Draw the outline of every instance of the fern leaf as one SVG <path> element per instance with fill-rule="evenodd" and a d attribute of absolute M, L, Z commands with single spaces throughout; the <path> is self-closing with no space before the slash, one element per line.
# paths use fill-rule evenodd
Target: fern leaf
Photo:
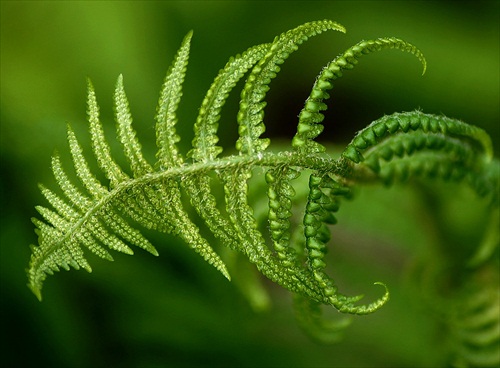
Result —
<path fill-rule="evenodd" d="M 281 65 L 290 54 L 298 49 L 298 46 L 309 38 L 328 30 L 334 30 L 345 32 L 344 27 L 334 22 L 327 20 L 307 23 L 284 33 L 275 39 L 268 52 L 253 69 L 242 91 L 241 96 L 240 109 L 237 117 L 239 125 L 239 133 L 240 137 L 236 144 L 236 148 L 243 154 L 248 154 L 252 155 L 265 150 L 269 144 L 269 140 L 259 138 L 265 130 L 263 120 L 265 103 L 263 101 L 269 88 L 268 85 L 280 70 L 279 65 Z"/>
<path fill-rule="evenodd" d="M 347 147 L 349 153 L 345 152 L 344 156 L 352 161 L 357 163 L 362 152 L 373 146 L 389 135 L 400 133 L 405 133 L 417 131 L 428 133 L 440 134 L 459 139 L 465 144 L 468 142 L 473 143 L 472 147 L 484 154 L 489 162 L 492 158 L 492 145 L 491 140 L 487 134 L 481 129 L 447 117 L 424 114 L 415 110 L 415 112 L 399 113 L 384 117 L 374 122 L 358 133 L 351 143 Z"/>
<path fill-rule="evenodd" d="M 207 240 L 200 235 L 198 227 L 190 220 L 189 216 L 183 208 L 181 200 L 179 182 L 167 181 L 168 188 L 168 192 L 164 192 L 163 203 L 169 207 L 169 213 L 164 215 L 174 230 L 173 233 L 181 237 L 187 244 L 204 258 L 208 263 L 212 265 L 223 274 L 226 278 L 230 280 L 230 276 L 225 264 L 208 243 Z M 164 188 L 157 188 L 158 191 L 164 190 Z"/>
<path fill-rule="evenodd" d="M 99 109 L 96 98 L 95 91 L 90 79 L 88 79 L 88 114 L 90 133 L 92 141 L 93 151 L 100 167 L 110 181 L 110 186 L 115 187 L 118 183 L 127 179 L 128 177 L 115 162 L 111 154 L 109 146 L 104 136 L 102 125 L 99 120 Z"/>
<path fill-rule="evenodd" d="M 276 168 L 268 171 L 265 176 L 268 187 L 268 193 L 269 207 L 268 216 L 270 235 L 276 255 L 282 267 L 295 279 L 300 281 L 299 293 L 315 300 L 324 303 L 329 303 L 329 296 L 324 293 L 323 287 L 306 268 L 301 268 L 301 261 L 296 251 L 297 244 L 292 239 L 290 218 L 293 216 L 292 209 L 292 200 L 295 194 L 291 181 L 297 179 L 299 172 L 294 168 L 287 166 L 277 166 Z"/>
<path fill-rule="evenodd" d="M 87 162 L 83 154 L 82 148 L 79 144 L 75 134 L 71 127 L 68 124 L 68 140 L 72 157 L 76 171 L 78 177 L 87 190 L 94 198 L 98 198 L 106 195 L 107 190 L 97 179 L 91 172 Z"/>
<path fill-rule="evenodd" d="M 190 209 L 194 209 L 210 231 L 223 245 L 244 254 L 264 276 L 296 294 L 297 317 L 310 331 L 325 340 L 336 338 L 348 322 L 328 322 L 320 318 L 320 304 L 330 305 L 345 314 L 369 314 L 382 307 L 390 299 L 386 284 L 376 282 L 386 289 L 381 297 L 368 304 L 358 304 L 363 295 L 347 296 L 341 293 L 327 272 L 327 248 L 341 199 L 351 196 L 352 187 L 375 181 L 387 183 L 424 177 L 467 182 L 480 196 L 489 196 L 494 220 L 498 220 L 500 164 L 493 156 L 492 142 L 483 130 L 453 119 L 416 112 L 395 114 L 381 118 L 359 132 L 338 159 L 323 154 L 324 147 L 314 141 L 322 131 L 323 114 L 333 81 L 341 76 L 343 70 L 352 69 L 362 55 L 388 48 L 395 48 L 416 55 L 426 69 L 425 59 L 415 46 L 396 38 L 383 38 L 372 41 L 363 41 L 350 48 L 326 66 L 318 77 L 300 115 L 291 151 L 265 152 L 270 140 L 263 138 L 265 97 L 284 60 L 308 38 L 327 30 L 346 31 L 339 24 L 326 20 L 307 23 L 276 37 L 273 43 L 256 46 L 229 60 L 214 80 L 203 101 L 194 128 L 194 138 L 188 155 L 193 162 L 185 163 L 177 145 L 180 138 L 176 132 L 177 116 L 188 59 L 192 31 L 185 37 L 164 80 L 155 117 L 156 124 L 157 164 L 152 165 L 146 160 L 132 123 L 132 118 L 121 74 L 116 84 L 114 102 L 117 135 L 129 164 L 131 175 L 127 174 L 115 161 L 99 118 L 99 108 L 92 83 L 88 81 L 88 116 L 93 155 L 109 183 L 104 185 L 91 170 L 73 130 L 68 125 L 68 142 L 76 174 L 82 185 L 74 184 L 63 168 L 57 152 L 52 158 L 52 170 L 62 193 L 58 194 L 40 184 L 40 190 L 52 208 L 36 207 L 43 220 L 33 218 L 39 246 L 33 246 L 28 274 L 30 290 L 40 299 L 42 285 L 48 274 L 69 268 L 92 270 L 84 254 L 87 250 L 105 259 L 113 260 L 106 248 L 133 255 L 131 244 L 158 256 L 156 249 L 131 223 L 177 236 L 229 279 L 227 267 L 192 219 Z M 238 115 L 239 137 L 236 143 L 238 154 L 221 157 L 222 148 L 217 146 L 220 114 L 224 104 L 235 85 L 252 68 L 243 89 Z M 484 328 L 473 316 L 456 329 L 468 335 L 459 341 L 462 347 L 470 343 L 489 347 L 497 338 L 496 329 Z M 249 193 L 250 178 L 257 173 L 265 173 L 265 181 L 261 182 L 267 193 L 267 230 L 256 216 Z M 477 272 L 476 268 L 486 266 L 498 247 L 498 230 L 487 233 L 467 267 L 471 273 Z M 309 184 L 296 196 L 299 174 L 309 172 Z M 303 205 L 302 226 L 293 227 L 298 217 L 294 212 L 298 204 Z M 475 363 L 482 359 L 492 359 L 488 351 L 479 357 L 467 354 L 467 361 Z M 217 198 L 212 191 L 216 185 L 222 185 L 224 198 Z M 464 305 L 463 310 L 471 316 L 475 307 Z M 476 305 L 487 308 L 492 305 L 489 299 Z"/>
<path fill-rule="evenodd" d="M 194 161 L 205 162 L 214 160 L 223 149 L 215 145 L 218 141 L 217 132 L 221 109 L 230 92 L 241 78 L 259 59 L 263 57 L 269 45 L 265 44 L 250 48 L 242 54 L 232 58 L 218 74 L 207 93 L 203 101 L 194 127 L 195 135 L 193 142 L 193 148 L 188 154 Z M 210 176 L 190 176 L 182 183 L 188 193 L 193 206 L 204 220 L 213 234 L 225 244 L 234 249 L 242 249 L 241 241 L 232 225 L 218 210 L 215 197 L 211 193 Z"/>
<path fill-rule="evenodd" d="M 183 184 L 189 194 L 191 203 L 205 222 L 212 233 L 221 243 L 232 249 L 242 251 L 243 249 L 243 244 L 235 229 L 230 222 L 221 212 L 217 207 L 217 200 L 211 192 L 210 179 L 207 177 L 197 178 L 189 176 Z"/>
<path fill-rule="evenodd" d="M 192 32 L 189 32 L 185 37 L 164 81 L 158 104 L 156 119 L 157 144 L 158 148 L 157 157 L 159 166 L 165 168 L 172 166 L 178 166 L 182 164 L 183 160 L 178 151 L 176 143 L 181 139 L 176 133 L 175 126 L 177 120 L 176 111 L 182 95 L 182 85 L 184 80 L 189 54 L 190 43 L 192 36 Z"/>
<path fill-rule="evenodd" d="M 258 61 L 265 55 L 270 46 L 268 43 L 250 48 L 242 54 L 230 59 L 226 66 L 221 70 L 208 91 L 202 103 L 198 117 L 194 127 L 195 137 L 193 140 L 193 148 L 188 155 L 196 161 L 206 161 L 215 159 L 218 154 L 222 152 L 222 148 L 214 145 L 218 142 L 217 132 L 220 115 L 220 111 L 224 104 L 230 92 L 247 71 Z"/>
<path fill-rule="evenodd" d="M 384 286 L 385 292 L 381 298 L 367 305 L 355 305 L 355 303 L 362 299 L 362 295 L 350 297 L 340 294 L 332 279 L 324 272 L 325 265 L 324 256 L 326 252 L 326 244 L 330 239 L 330 232 L 326 224 L 336 224 L 336 217 L 332 214 L 338 210 L 338 197 L 348 195 L 350 191 L 347 187 L 341 185 L 328 176 L 316 174 L 311 174 L 309 181 L 309 194 L 304 216 L 304 233 L 306 241 L 305 247 L 306 247 L 308 267 L 313 277 L 322 289 L 322 293 L 328 302 L 342 312 L 353 314 L 366 314 L 371 313 L 385 304 L 389 298 L 389 292 L 383 283 L 375 283 Z"/>
<path fill-rule="evenodd" d="M 70 221 L 77 219 L 80 215 L 78 211 L 74 209 L 52 191 L 41 184 L 39 184 L 39 188 L 41 192 L 51 205 L 58 211 L 59 215 L 63 217 L 65 220 Z"/>
<path fill-rule="evenodd" d="M 182 93 L 182 85 L 188 60 L 190 43 L 192 31 L 185 37 L 165 80 L 159 100 L 156 118 L 156 128 L 158 152 L 157 153 L 158 163 L 161 170 L 181 165 L 183 160 L 178 151 L 176 144 L 179 140 L 175 130 L 175 125 L 177 121 L 176 112 Z M 226 278 L 230 279 L 226 266 L 204 238 L 200 235 L 197 227 L 189 218 L 183 207 L 179 182 L 173 179 L 165 180 L 164 186 L 155 188 L 156 192 L 164 194 L 164 203 L 168 205 L 170 209 L 166 214 L 169 231 L 176 233 L 182 238 L 209 263 L 215 266 Z M 150 192 L 150 196 L 154 198 L 155 194 Z"/>
<path fill-rule="evenodd" d="M 129 162 L 129 163 L 135 178 L 153 171 L 151 166 L 143 156 L 141 146 L 137 138 L 136 132 L 132 127 L 132 117 L 129 108 L 128 100 L 125 92 L 122 75 L 120 75 L 116 84 L 114 100 L 115 104 L 115 114 L 117 123 L 118 137 L 123 146 L 124 153 Z"/>
<path fill-rule="evenodd" d="M 71 182 L 63 168 L 59 155 L 56 153 L 52 158 L 52 170 L 54 174 L 56 181 L 62 190 L 65 196 L 70 200 L 72 208 L 74 206 L 81 210 L 89 207 L 91 203 L 91 199 L 87 196 L 81 193 L 81 191 L 74 185 Z"/>
<path fill-rule="evenodd" d="M 292 141 L 292 145 L 295 149 L 302 150 L 306 152 L 322 152 L 325 150 L 323 146 L 313 140 L 324 130 L 322 123 L 324 116 L 321 111 L 326 110 L 327 106 L 323 101 L 330 97 L 327 91 L 333 88 L 332 82 L 342 76 L 342 70 L 351 69 L 357 64 L 358 60 L 362 55 L 389 48 L 395 48 L 413 54 L 419 59 L 423 66 L 423 74 L 426 69 L 426 61 L 421 52 L 413 45 L 397 38 L 380 38 L 376 40 L 363 41 L 348 49 L 342 54 L 336 58 L 324 68 L 316 80 L 304 107 L 299 115 L 299 121 L 296 134 Z"/>
<path fill-rule="evenodd" d="M 286 268 L 297 263 L 297 257 L 294 251 L 290 246 L 291 237 L 290 226 L 290 219 L 292 215 L 291 209 L 292 205 L 292 197 L 296 194 L 290 182 L 298 177 L 299 173 L 297 170 L 287 167 L 278 167 L 267 172 L 265 178 L 268 185 L 269 210 L 268 214 L 270 233 L 273 244 L 278 257 Z"/>
<path fill-rule="evenodd" d="M 413 112 L 395 114 L 381 118 L 360 131 L 344 151 L 342 157 L 347 160 L 361 165 L 357 172 L 361 173 L 364 166 L 368 168 L 387 185 L 397 180 L 406 181 L 412 176 L 427 177 L 437 177 L 447 180 L 459 181 L 465 180 L 481 195 L 492 194 L 493 203 L 498 197 L 494 188 L 498 185 L 497 176 L 489 174 L 499 165 L 492 158 L 492 144 L 490 138 L 482 129 L 468 125 L 460 121 L 440 116 L 425 114 L 417 111 Z"/>
<path fill-rule="evenodd" d="M 308 290 L 309 294 L 321 299 L 321 294 L 316 291 L 312 283 L 307 285 L 309 279 L 302 277 L 303 273 L 297 269 L 293 269 L 289 267 L 283 268 L 266 245 L 265 239 L 259 230 L 251 208 L 248 203 L 247 181 L 251 174 L 242 172 L 238 170 L 240 172 L 232 173 L 226 172 L 223 178 L 225 183 L 224 188 L 226 196 L 227 211 L 230 219 L 240 238 L 244 245 L 243 250 L 250 262 L 254 263 L 261 272 L 271 280 L 292 291 L 299 292 L 305 292 L 302 290 Z"/>

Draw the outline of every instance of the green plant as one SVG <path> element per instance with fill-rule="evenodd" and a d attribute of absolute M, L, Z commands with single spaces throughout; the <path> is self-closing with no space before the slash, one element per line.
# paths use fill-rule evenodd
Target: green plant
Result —
<path fill-rule="evenodd" d="M 324 340 L 335 339 L 348 320 L 326 321 L 321 318 L 320 305 L 331 305 L 343 313 L 363 315 L 375 312 L 389 300 L 389 292 L 384 283 L 376 282 L 384 288 L 382 296 L 368 304 L 360 304 L 361 296 L 343 295 L 326 271 L 325 255 L 332 225 L 342 200 L 352 198 L 354 187 L 376 183 L 414 182 L 430 201 L 430 194 L 425 188 L 430 179 L 468 184 L 479 196 L 487 198 L 492 220 L 490 229 L 483 243 L 473 248 L 467 259 L 457 261 L 456 268 L 465 271 L 463 280 L 451 280 L 438 265 L 422 272 L 422 280 L 444 280 L 434 293 L 430 287 L 427 296 L 436 301 L 444 288 L 453 287 L 457 294 L 458 311 L 473 320 L 464 326 L 461 314 L 448 324 L 457 332 L 452 345 L 456 351 L 450 359 L 458 364 L 498 361 L 495 345 L 498 341 L 498 286 L 489 274 L 498 271 L 498 201 L 499 163 L 493 156 L 490 137 L 481 129 L 447 117 L 425 114 L 419 111 L 392 114 L 378 119 L 359 132 L 340 155 L 327 154 L 324 146 L 315 140 L 323 130 L 323 114 L 333 81 L 342 76 L 342 70 L 352 69 L 363 54 L 392 48 L 411 53 L 419 59 L 425 72 L 426 62 L 421 52 L 413 45 L 397 38 L 382 38 L 358 43 L 333 60 L 321 71 L 300 114 L 296 133 L 290 147 L 267 150 L 271 140 L 263 137 L 265 99 L 269 84 L 279 71 L 279 65 L 308 38 L 327 30 L 346 31 L 341 25 L 327 20 L 307 23 L 282 34 L 271 43 L 255 46 L 230 60 L 215 79 L 203 100 L 194 128 L 193 147 L 185 159 L 177 146 L 176 111 L 181 98 L 192 32 L 186 36 L 166 76 L 159 100 L 156 117 L 157 162 L 152 166 L 143 155 L 132 122 L 122 76 L 118 78 L 114 97 L 118 137 L 130 166 L 130 173 L 118 165 L 105 138 L 93 85 L 88 83 L 88 115 L 94 156 L 106 179 L 106 185 L 92 173 L 73 130 L 68 125 L 68 140 L 76 174 L 85 188 L 76 187 L 62 168 L 61 160 L 56 153 L 52 159 L 52 169 L 62 192 L 62 196 L 41 185 L 41 191 L 55 210 L 37 206 L 44 220 L 33 219 L 39 239 L 39 246 L 34 246 L 28 273 L 30 290 L 41 300 L 41 289 L 46 276 L 60 269 L 81 268 L 92 271 L 83 253 L 84 247 L 106 260 L 114 259 L 103 246 L 132 255 L 130 243 L 158 256 L 155 248 L 131 223 L 178 236 L 230 280 L 229 269 L 204 234 L 206 230 L 223 245 L 244 255 L 268 278 L 294 293 L 298 318 L 302 326 L 313 335 Z M 232 89 L 251 68 L 242 92 L 238 115 L 239 137 L 236 143 L 237 153 L 221 157 L 217 133 L 221 109 Z M 249 185 L 261 185 L 264 178 L 267 195 L 267 224 L 263 227 L 249 200 Z M 448 298 L 442 298 L 439 309 L 448 317 L 452 308 Z M 223 188 L 222 200 L 213 191 L 219 187 Z M 308 185 L 298 177 L 308 176 Z M 472 344 L 475 348 L 463 351 Z"/>

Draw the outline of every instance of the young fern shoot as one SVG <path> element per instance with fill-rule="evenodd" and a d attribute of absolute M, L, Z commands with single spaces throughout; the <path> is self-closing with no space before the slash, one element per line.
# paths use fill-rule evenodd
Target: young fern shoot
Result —
<path fill-rule="evenodd" d="M 426 62 L 421 52 L 412 44 L 394 37 L 362 41 L 343 52 L 321 71 L 299 116 L 297 130 L 289 151 L 268 152 L 269 138 L 263 138 L 265 99 L 270 83 L 287 57 L 309 38 L 329 30 L 345 32 L 345 27 L 329 19 L 307 23 L 281 34 L 273 42 L 252 47 L 231 59 L 218 74 L 202 102 L 194 127 L 194 139 L 186 161 L 177 144 L 180 138 L 176 130 L 178 106 L 188 62 L 192 31 L 185 37 L 162 86 L 156 114 L 156 162 L 150 163 L 144 156 L 134 128 L 122 77 L 118 78 L 114 98 L 117 135 L 129 164 L 129 170 L 122 169 L 114 159 L 103 132 L 94 87 L 88 82 L 88 117 L 93 155 L 110 184 L 105 186 L 91 171 L 73 129 L 68 125 L 68 140 L 75 170 L 81 185 L 74 184 L 68 177 L 57 154 L 52 158 L 52 170 L 63 195 L 58 195 L 43 186 L 39 186 L 53 209 L 37 206 L 43 220 L 33 219 L 38 237 L 38 245 L 34 246 L 28 271 L 29 287 L 40 300 L 43 283 L 48 275 L 62 268 L 91 270 L 85 254 L 86 249 L 104 259 L 113 260 L 106 248 L 133 255 L 132 245 L 158 256 L 157 249 L 139 232 L 141 227 L 176 235 L 230 280 L 228 268 L 203 235 L 186 207 L 185 196 L 213 235 L 221 244 L 241 253 L 264 275 L 295 294 L 300 320 L 325 326 L 309 314 L 323 304 L 330 305 L 346 314 L 370 314 L 381 308 L 389 299 L 389 290 L 382 282 L 383 292 L 379 299 L 360 305 L 361 296 L 343 295 L 326 269 L 325 254 L 341 199 L 352 195 L 352 188 L 367 183 L 379 182 L 389 184 L 414 178 L 442 179 L 467 183 L 481 196 L 490 196 L 493 209 L 498 207 L 498 162 L 493 156 L 491 140 L 483 130 L 451 118 L 426 114 L 418 111 L 392 114 L 377 120 L 359 132 L 338 159 L 325 154 L 325 148 L 316 140 L 323 130 L 324 110 L 334 81 L 342 76 L 344 70 L 353 69 L 363 55 L 387 49 L 395 49 L 414 54 L 426 71 Z M 237 154 L 221 156 L 223 148 L 217 145 L 221 109 L 233 88 L 248 71 L 248 76 L 242 91 L 237 117 L 239 137 L 236 142 Z M 257 167 L 262 169 L 267 187 L 268 213 L 268 229 L 260 229 L 249 199 L 249 180 Z M 295 193 L 292 183 L 303 173 L 309 175 L 308 194 L 300 213 L 292 213 Z M 301 240 L 292 235 L 292 217 L 302 217 Z M 213 192 L 213 185 L 223 185 L 224 198 L 217 197 Z"/>

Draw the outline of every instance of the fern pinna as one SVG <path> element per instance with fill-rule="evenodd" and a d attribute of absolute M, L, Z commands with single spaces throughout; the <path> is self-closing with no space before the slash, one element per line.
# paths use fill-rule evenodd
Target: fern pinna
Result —
<path fill-rule="evenodd" d="M 102 184 L 90 170 L 74 131 L 68 125 L 68 140 L 77 176 L 84 188 L 71 183 L 57 154 L 52 158 L 52 169 L 63 194 L 58 195 L 41 185 L 42 192 L 54 209 L 36 207 L 44 220 L 34 219 L 40 244 L 34 247 L 28 272 L 30 288 L 39 299 L 45 277 L 62 268 L 91 269 L 83 251 L 87 249 L 103 258 L 113 260 L 107 248 L 132 255 L 131 244 L 158 256 L 156 249 L 131 223 L 162 232 L 175 234 L 230 280 L 229 271 L 222 259 L 202 235 L 189 210 L 194 208 L 212 234 L 225 246 L 242 253 L 268 278 L 295 293 L 300 320 L 324 326 L 317 317 L 318 306 L 326 303 L 347 314 L 369 314 L 382 307 L 389 299 L 388 289 L 382 282 L 382 295 L 375 301 L 360 305 L 361 296 L 343 295 L 326 271 L 325 252 L 341 200 L 352 195 L 352 188 L 365 183 L 405 181 L 411 178 L 432 178 L 466 182 L 481 196 L 490 196 L 493 209 L 498 208 L 498 162 L 494 159 L 490 139 L 483 130 L 456 120 L 415 111 L 384 116 L 359 132 L 339 157 L 332 157 L 316 139 L 323 130 L 323 114 L 332 84 L 345 70 L 352 69 L 363 55 L 386 49 L 398 49 L 415 55 L 426 70 L 426 61 L 416 46 L 397 38 L 383 38 L 360 42 L 339 55 L 321 71 L 299 116 L 297 131 L 288 150 L 277 152 L 267 150 L 271 140 L 263 138 L 265 99 L 271 80 L 276 77 L 284 60 L 310 37 L 328 30 L 345 32 L 344 26 L 326 19 L 307 23 L 280 35 L 273 42 L 252 47 L 231 59 L 218 74 L 202 102 L 194 128 L 193 148 L 185 155 L 179 150 L 176 111 L 181 98 L 192 33 L 186 36 L 166 76 L 159 99 L 156 117 L 157 162 L 151 165 L 143 155 L 132 121 L 121 75 L 118 79 L 114 97 L 117 135 L 130 166 L 129 172 L 121 168 L 113 158 L 99 119 L 99 109 L 92 83 L 88 83 L 88 117 L 94 157 L 109 182 Z M 250 71 L 243 89 L 237 118 L 239 137 L 236 143 L 237 154 L 221 156 L 223 149 L 218 146 L 218 123 L 222 107 L 232 89 Z M 260 227 L 248 198 L 249 181 L 257 167 L 264 170 L 268 201 L 267 230 Z M 301 174 L 309 176 L 309 188 L 301 213 L 292 213 L 292 204 L 300 202 L 295 196 L 294 184 Z M 223 185 L 224 205 L 213 193 L 214 185 Z M 487 252 L 481 261 L 485 263 L 494 252 L 495 242 Z M 294 222 L 297 216 L 303 216 L 298 227 Z"/>

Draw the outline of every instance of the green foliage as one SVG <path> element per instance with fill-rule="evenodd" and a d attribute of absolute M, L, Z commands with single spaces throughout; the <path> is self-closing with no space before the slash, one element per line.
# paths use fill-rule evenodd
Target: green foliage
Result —
<path fill-rule="evenodd" d="M 202 102 L 194 127 L 193 147 L 184 158 L 177 144 L 180 139 L 176 131 L 177 116 L 188 59 L 192 32 L 186 36 L 166 76 L 159 99 L 156 117 L 157 162 L 151 165 L 144 156 L 134 128 L 121 75 L 118 79 L 114 96 L 117 135 L 129 164 L 129 173 L 117 163 L 106 140 L 99 116 L 99 109 L 92 83 L 88 83 L 88 119 L 94 157 L 106 179 L 106 183 L 93 174 L 72 128 L 68 126 L 68 140 L 76 174 L 82 186 L 75 185 L 64 170 L 57 154 L 52 158 L 52 170 L 63 194 L 57 194 L 41 185 L 41 191 L 53 208 L 36 207 L 44 221 L 33 218 L 40 244 L 34 247 L 28 272 L 30 289 L 41 300 L 42 285 L 47 276 L 60 269 L 83 268 L 90 272 L 91 268 L 84 254 L 85 249 L 107 260 L 114 260 L 106 248 L 132 255 L 131 244 L 158 256 L 156 249 L 135 226 L 176 235 L 230 280 L 229 268 L 205 234 L 210 233 L 221 244 L 246 256 L 264 276 L 294 293 L 298 319 L 307 331 L 324 341 L 336 340 L 339 332 L 348 324 L 348 320 L 326 321 L 321 318 L 321 305 L 331 305 L 342 313 L 363 315 L 375 312 L 389 301 L 389 291 L 384 283 L 374 282 L 385 289 L 377 300 L 360 305 L 363 295 L 349 296 L 342 293 L 329 273 L 325 257 L 331 236 L 330 231 L 342 202 L 353 197 L 356 186 L 378 183 L 391 184 L 398 182 L 427 183 L 429 179 L 468 184 L 480 197 L 487 197 L 494 220 L 498 213 L 499 162 L 494 158 L 490 137 L 481 129 L 447 117 L 425 114 L 419 111 L 392 114 L 377 120 L 359 132 L 338 158 L 326 153 L 326 148 L 316 141 L 323 129 L 323 114 L 333 81 L 342 76 L 342 70 L 354 68 L 362 55 L 389 48 L 398 49 L 415 55 L 426 70 L 426 60 L 415 46 L 397 38 L 384 38 L 360 42 L 337 57 L 321 71 L 300 114 L 297 129 L 289 150 L 269 151 L 270 138 L 260 138 L 265 132 L 264 118 L 265 96 L 283 61 L 308 38 L 327 30 L 346 31 L 340 24 L 326 20 L 307 23 L 280 35 L 271 43 L 253 47 L 230 60 L 215 79 Z M 468 268 L 467 278 L 453 284 L 454 291 L 468 294 L 459 311 L 470 316 L 470 324 L 460 324 L 460 317 L 452 319 L 449 325 L 468 336 L 453 339 L 451 351 L 474 340 L 474 353 L 457 352 L 451 359 L 461 364 L 498 361 L 495 356 L 487 353 L 499 339 L 496 328 L 499 324 L 498 316 L 490 312 L 486 327 L 476 320 L 483 310 L 498 310 L 494 281 L 474 282 L 485 269 L 497 271 L 498 231 L 493 220 L 491 229 L 483 244 L 475 246 L 468 262 L 456 266 Z M 241 94 L 240 110 L 237 115 L 239 137 L 236 143 L 237 153 L 219 157 L 223 150 L 218 145 L 218 124 L 222 107 L 235 85 L 251 69 Z M 257 172 L 267 188 L 267 225 L 261 227 L 249 199 L 249 182 Z M 308 188 L 298 188 L 300 175 L 308 175 Z M 214 195 L 215 186 L 222 186 L 224 199 Z M 439 270 L 432 278 L 441 280 L 443 271 Z M 467 293 L 471 283 L 475 285 L 473 292 Z M 450 309 L 447 301 L 443 301 L 444 310 Z"/>

